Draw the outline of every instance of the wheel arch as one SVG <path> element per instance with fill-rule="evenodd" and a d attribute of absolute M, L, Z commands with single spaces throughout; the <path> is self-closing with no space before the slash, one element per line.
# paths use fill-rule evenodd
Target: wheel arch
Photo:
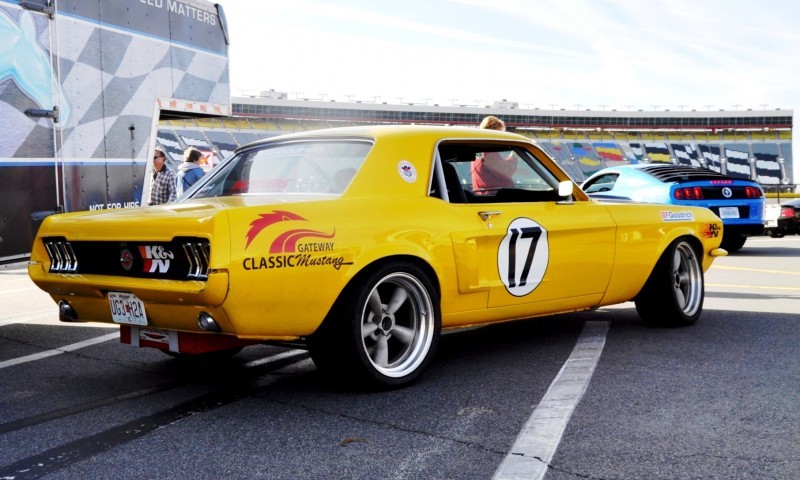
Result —
<path fill-rule="evenodd" d="M 412 264 L 421 269 L 429 278 L 435 289 L 436 300 L 440 302 L 441 294 L 441 287 L 438 275 L 432 265 L 424 259 L 418 256 L 407 254 L 397 254 L 384 257 L 378 258 L 368 263 L 358 270 L 347 282 L 340 292 L 321 323 L 317 329 L 317 332 L 329 327 L 332 322 L 331 315 L 335 311 L 342 301 L 349 296 L 351 290 L 358 287 L 364 278 L 368 276 L 373 272 L 389 264 L 399 262 L 403 262 Z"/>
<path fill-rule="evenodd" d="M 646 283 L 633 299 L 640 319 L 646 324 L 657 326 L 686 326 L 694 324 L 702 313 L 704 298 L 704 282 L 702 266 L 702 243 L 694 235 L 681 235 L 671 241 L 666 250 L 662 252 L 655 267 L 651 272 Z M 672 260 L 668 254 L 674 254 L 676 260 Z M 694 258 L 690 258 L 688 250 L 694 254 Z M 667 291 L 671 289 L 671 294 Z"/>
<path fill-rule="evenodd" d="M 688 240 L 692 248 L 697 256 L 702 259 L 703 257 L 703 245 L 699 238 L 693 234 L 691 230 L 687 229 L 674 235 L 665 236 L 659 244 L 658 254 L 655 262 L 647 275 L 647 279 L 636 294 L 638 297 L 647 282 L 668 249 L 672 244 L 680 240 Z"/>

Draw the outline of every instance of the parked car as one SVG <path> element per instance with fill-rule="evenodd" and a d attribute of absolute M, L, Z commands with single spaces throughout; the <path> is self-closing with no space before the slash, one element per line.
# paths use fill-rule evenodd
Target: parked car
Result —
<path fill-rule="evenodd" d="M 724 225 L 722 247 L 729 252 L 736 252 L 744 246 L 747 236 L 763 234 L 764 224 L 765 197 L 762 187 L 756 182 L 730 177 L 706 168 L 681 166 L 672 164 L 635 164 L 603 169 L 590 176 L 582 185 L 583 190 L 593 198 L 601 200 L 632 200 L 642 202 L 669 204 L 679 206 L 699 206 L 708 208 L 721 218 Z"/>
<path fill-rule="evenodd" d="M 770 236 L 774 238 L 780 238 L 786 235 L 793 235 L 800 234 L 800 198 L 786 201 L 777 205 L 769 205 L 767 209 L 767 217 L 765 221 L 765 232 Z"/>
<path fill-rule="evenodd" d="M 685 205 L 603 204 L 590 200 L 537 144 L 517 134 L 470 128 L 406 126 L 377 126 L 313 131 L 273 138 L 244 146 L 188 190 L 176 203 L 142 208 L 61 214 L 45 218 L 34 241 L 28 275 L 58 303 L 61 320 L 119 323 L 123 343 L 162 349 L 176 355 L 234 351 L 252 343 L 289 342 L 306 346 L 317 366 L 328 373 L 385 387 L 401 386 L 415 380 L 431 362 L 442 328 L 457 328 L 594 308 L 633 300 L 641 319 L 648 324 L 690 325 L 700 317 L 704 298 L 704 273 L 720 250 L 722 221 L 709 210 Z M 471 168 L 491 153 L 517 162 L 512 186 L 477 191 L 472 188 Z"/>

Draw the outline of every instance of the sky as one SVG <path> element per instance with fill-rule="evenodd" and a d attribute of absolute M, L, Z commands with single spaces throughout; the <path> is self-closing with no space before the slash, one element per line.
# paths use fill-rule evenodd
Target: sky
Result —
<path fill-rule="evenodd" d="M 552 0 L 363 0 L 318 1 L 314 0 L 222 0 L 232 38 L 229 53 L 232 96 L 272 89 L 288 93 L 290 98 L 371 100 L 449 104 L 483 104 L 504 99 L 519 102 L 520 108 L 685 110 L 794 109 L 800 108 L 800 2 L 771 0 Z"/>

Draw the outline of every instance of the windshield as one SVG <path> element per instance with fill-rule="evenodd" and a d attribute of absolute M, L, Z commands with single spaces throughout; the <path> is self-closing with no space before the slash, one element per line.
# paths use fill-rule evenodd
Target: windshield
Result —
<path fill-rule="evenodd" d="M 216 169 L 186 195 L 190 198 L 200 198 L 242 195 L 289 194 L 311 194 L 340 195 L 346 190 L 372 147 L 372 143 L 364 140 L 316 140 L 300 142 L 268 144 L 244 150 Z"/>

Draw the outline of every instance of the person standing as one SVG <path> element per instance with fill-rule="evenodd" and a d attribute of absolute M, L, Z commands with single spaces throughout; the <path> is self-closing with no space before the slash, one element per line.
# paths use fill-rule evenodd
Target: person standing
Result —
<path fill-rule="evenodd" d="M 180 196 L 202 177 L 206 172 L 196 163 L 202 158 L 202 154 L 196 147 L 188 147 L 184 152 L 184 162 L 179 166 L 177 176 L 177 196 Z"/>
<path fill-rule="evenodd" d="M 152 180 L 148 205 L 158 205 L 168 203 L 175 201 L 177 197 L 176 190 L 176 173 L 166 165 L 166 159 L 165 152 L 157 147 L 154 152 Z"/>
<path fill-rule="evenodd" d="M 498 152 L 488 152 L 477 155 L 472 165 L 472 179 L 474 192 L 478 194 L 485 194 L 503 187 L 514 187 L 514 182 L 512 176 L 515 172 L 517 168 L 517 161 L 513 153 L 504 158 Z M 487 116 L 481 121 L 480 128 L 502 131 L 506 130 L 504 121 L 494 116 Z"/>

